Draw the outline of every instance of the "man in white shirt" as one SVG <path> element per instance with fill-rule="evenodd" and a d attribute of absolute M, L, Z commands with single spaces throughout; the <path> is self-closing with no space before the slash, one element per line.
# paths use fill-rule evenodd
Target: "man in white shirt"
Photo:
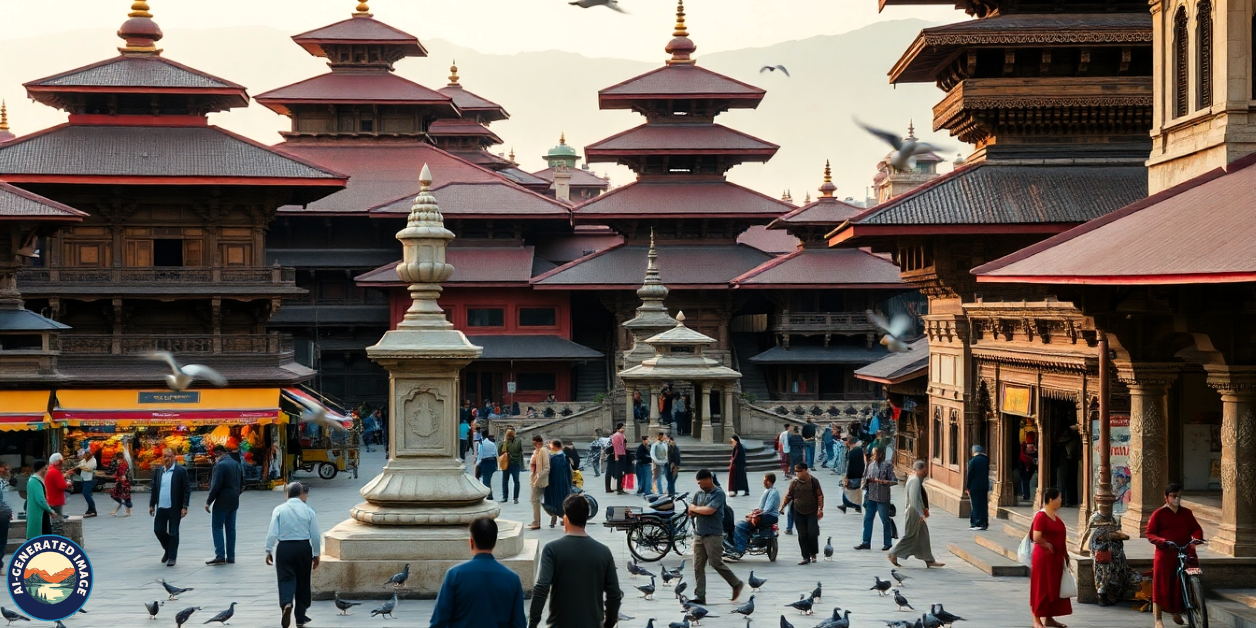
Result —
<path fill-rule="evenodd" d="M 653 465 L 653 471 L 654 493 L 659 494 L 664 494 L 664 484 L 667 472 L 668 456 L 668 446 L 665 432 L 660 432 L 655 443 L 651 446 L 650 455 Z"/>
<path fill-rule="evenodd" d="M 311 570 L 318 568 L 321 545 L 321 537 L 314 510 L 305 503 L 309 490 L 297 481 L 287 485 L 288 500 L 273 510 L 266 542 L 266 565 L 276 565 L 280 602 L 282 612 L 281 627 L 289 628 L 294 609 L 298 628 L 310 622 L 306 612 L 311 604 Z"/>
<path fill-rule="evenodd" d="M 485 433 L 479 445 L 478 451 L 477 462 L 479 469 L 479 479 L 483 482 L 486 487 L 492 488 L 491 480 L 498 467 L 497 456 L 498 454 L 496 445 L 492 437 Z"/>
<path fill-rule="evenodd" d="M 779 450 L 781 459 L 780 463 L 785 476 L 787 478 L 791 477 L 790 453 L 789 442 L 788 438 L 790 433 L 790 425 L 787 423 L 783 432 L 778 436 Z"/>
<path fill-rule="evenodd" d="M 85 445 L 78 451 L 80 460 L 76 469 L 77 479 L 80 483 L 82 492 L 87 505 L 87 510 L 83 516 L 87 518 L 98 516 L 93 496 L 95 481 L 95 472 L 97 468 L 97 462 L 89 446 Z"/>

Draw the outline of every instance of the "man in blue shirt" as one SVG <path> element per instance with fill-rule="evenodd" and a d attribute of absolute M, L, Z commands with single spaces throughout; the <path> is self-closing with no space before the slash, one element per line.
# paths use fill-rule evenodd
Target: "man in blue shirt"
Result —
<path fill-rule="evenodd" d="M 498 527 L 492 518 L 480 518 L 470 524 L 470 547 L 473 558 L 447 571 L 438 595 L 429 628 L 526 628 L 523 601 L 523 591 L 520 577 L 494 559 L 492 554 L 498 535 Z"/>
<path fill-rule="evenodd" d="M 779 492 L 774 486 L 777 476 L 773 473 L 767 473 L 764 477 L 763 482 L 764 490 L 758 508 L 747 515 L 745 519 L 737 523 L 734 530 L 734 536 L 733 551 L 728 558 L 738 560 L 743 556 L 748 546 L 750 537 L 756 529 L 769 529 L 779 521 L 778 515 L 781 505 L 781 496 Z M 757 523 L 752 523 L 752 519 L 758 519 Z"/>
<path fill-rule="evenodd" d="M 266 564 L 276 567 L 282 617 L 281 628 L 288 628 L 295 613 L 298 628 L 310 622 L 305 612 L 311 605 L 311 584 L 312 570 L 317 569 L 320 563 L 321 538 L 315 511 L 307 505 L 308 488 L 296 481 L 287 486 L 286 492 L 288 500 L 273 510 L 266 540 Z"/>

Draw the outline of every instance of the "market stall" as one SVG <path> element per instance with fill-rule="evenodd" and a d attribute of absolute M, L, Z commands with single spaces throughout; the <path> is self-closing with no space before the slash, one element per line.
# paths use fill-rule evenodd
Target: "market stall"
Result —
<path fill-rule="evenodd" d="M 330 480 L 340 472 L 349 472 L 356 479 L 359 459 L 360 430 L 356 429 L 353 420 L 329 400 L 299 388 L 287 388 L 282 391 L 280 402 L 281 411 L 288 417 L 287 435 L 288 451 L 286 468 L 318 473 L 319 477 Z M 329 418 L 343 426 L 344 430 L 329 429 L 311 422 L 302 424 L 301 417 L 311 406 L 323 408 Z"/>
<path fill-rule="evenodd" d="M 49 412 L 50 390 L 36 391 L 0 391 L 0 461 L 7 463 L 15 476 L 28 475 L 31 463 L 38 458 L 47 458 L 54 445 Z"/>
<path fill-rule="evenodd" d="M 110 476 L 114 457 L 129 454 L 132 460 L 131 475 L 141 484 L 150 481 L 152 467 L 158 465 L 165 450 L 173 447 L 187 470 L 194 489 L 208 489 L 213 464 L 212 447 L 219 444 L 239 453 L 244 472 L 245 486 L 260 487 L 283 481 L 282 452 L 286 415 L 279 411 L 279 389 L 208 389 L 175 393 L 167 390 L 57 390 L 52 419 L 62 433 L 62 449 L 68 452 L 77 451 L 85 442 L 98 456 L 98 475 L 102 480 Z"/>

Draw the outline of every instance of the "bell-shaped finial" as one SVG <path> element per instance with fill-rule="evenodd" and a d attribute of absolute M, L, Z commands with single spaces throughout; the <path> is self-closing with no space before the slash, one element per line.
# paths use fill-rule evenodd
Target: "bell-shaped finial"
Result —
<path fill-rule="evenodd" d="M 368 0 L 360 0 L 357 5 L 355 12 L 352 16 L 356 17 L 372 17 L 373 14 L 370 11 Z"/>
<path fill-rule="evenodd" d="M 458 68 L 456 64 L 456 60 L 454 60 L 451 65 L 450 69 L 451 73 L 449 77 L 450 85 L 456 85 L 459 83 Z"/>
<path fill-rule="evenodd" d="M 7 114 L 7 102 L 0 100 L 0 132 L 9 131 L 10 127 L 9 126 Z"/>
<path fill-rule="evenodd" d="M 666 52 L 672 55 L 671 59 L 667 60 L 667 65 L 690 65 L 696 62 L 691 58 L 697 47 L 689 37 L 685 21 L 685 14 L 683 0 L 678 0 L 677 17 L 672 39 L 665 48 Z"/>
<path fill-rule="evenodd" d="M 134 18 L 138 17 L 143 18 L 151 18 L 153 17 L 150 12 L 150 8 L 145 0 L 138 0 L 132 3 L 131 11 L 128 15 L 129 18 Z"/>
<path fill-rule="evenodd" d="M 830 163 L 827 159 L 824 172 L 824 181 L 822 185 L 819 189 L 822 198 L 832 198 L 837 188 L 832 182 L 831 168 Z"/>
<path fill-rule="evenodd" d="M 397 277 L 408 284 L 413 302 L 398 327 L 409 329 L 447 329 L 451 327 L 437 303 L 441 290 L 441 283 L 452 275 L 454 267 L 446 262 L 446 248 L 455 235 L 445 228 L 442 214 L 431 189 L 433 178 L 430 168 L 425 162 L 419 177 L 421 188 L 414 201 L 404 229 L 397 234 L 397 238 L 403 245 L 403 260 L 396 268 Z"/>

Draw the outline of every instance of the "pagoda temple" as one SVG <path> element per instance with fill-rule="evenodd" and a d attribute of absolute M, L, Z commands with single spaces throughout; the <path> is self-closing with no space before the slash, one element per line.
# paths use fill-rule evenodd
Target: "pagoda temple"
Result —
<path fill-rule="evenodd" d="M 1145 198 L 1153 105 L 1152 20 L 1144 4 L 1136 1 L 1061 3 L 990 0 L 962 0 L 956 5 L 977 19 L 924 29 L 888 74 L 892 82 L 933 82 L 946 94 L 934 109 L 934 129 L 946 129 L 975 149 L 956 169 L 836 225 L 828 239 L 832 246 L 864 248 L 893 255 L 903 279 L 929 297 L 925 326 L 930 356 L 927 420 L 900 430 L 900 448 L 927 454 L 931 470 L 925 484 L 936 507 L 965 517 L 969 512 L 964 463 L 973 444 L 985 446 L 992 464 L 991 518 L 998 509 L 1037 503 L 1046 487 L 1060 484 L 1083 527 L 1094 509 L 1090 426 L 1098 405 L 1096 327 L 1073 303 L 1056 299 L 1039 287 L 1011 284 L 979 286 L 968 270 Z M 1040 447 L 1040 480 L 1025 497 L 1017 469 L 1020 451 L 1026 444 Z M 882 5 L 929 4 L 928 0 L 883 0 Z M 1076 459 L 1064 451 L 1082 451 Z"/>
<path fill-rule="evenodd" d="M 533 173 L 532 176 L 550 183 L 546 191 L 562 201 L 578 204 L 593 198 L 609 190 L 609 181 L 592 173 L 587 163 L 581 168 L 577 168 L 576 164 L 579 160 L 579 155 L 573 147 L 567 144 L 564 132 L 560 137 L 559 143 L 548 151 L 544 158 L 549 165 L 546 169 Z"/>

